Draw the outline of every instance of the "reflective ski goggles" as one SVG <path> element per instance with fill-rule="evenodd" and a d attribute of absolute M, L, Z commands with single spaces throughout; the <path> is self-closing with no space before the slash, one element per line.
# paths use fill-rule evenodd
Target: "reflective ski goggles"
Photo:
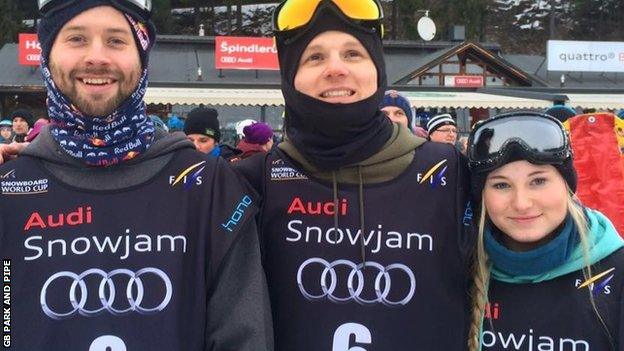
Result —
<path fill-rule="evenodd" d="M 511 153 L 516 152 L 524 159 L 537 164 L 560 164 L 572 155 L 568 137 L 562 124 L 556 119 L 548 115 L 531 112 L 517 112 L 497 116 L 477 123 L 471 133 L 468 142 L 468 149 L 469 165 L 472 170 L 478 172 L 490 171 L 506 163 Z"/>
<path fill-rule="evenodd" d="M 382 24 L 383 14 L 383 8 L 378 0 L 286 0 L 279 4 L 273 13 L 273 28 L 275 33 L 294 31 L 303 27 L 311 22 L 319 6 L 330 6 L 337 10 L 343 15 L 349 19 L 357 23 L 364 24 L 368 27 L 372 24 L 379 28 L 380 36 L 383 36 L 383 28 Z"/>
<path fill-rule="evenodd" d="M 142 15 L 145 18 L 150 18 L 152 7 L 152 0 L 111 0 L 109 1 L 125 9 L 133 10 L 137 13 Z M 82 0 L 38 0 L 38 6 L 39 10 L 42 15 L 62 9 L 72 5 L 76 2 Z"/>

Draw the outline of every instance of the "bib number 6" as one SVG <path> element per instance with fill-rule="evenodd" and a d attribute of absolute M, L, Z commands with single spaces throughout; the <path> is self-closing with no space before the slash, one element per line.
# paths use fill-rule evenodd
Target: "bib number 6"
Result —
<path fill-rule="evenodd" d="M 104 335 L 106 336 L 101 336 L 95 339 L 90 346 L 89 351 L 127 351 L 126 346 L 122 339 L 118 337 L 110 335 Z"/>
<path fill-rule="evenodd" d="M 337 328 L 334 334 L 332 351 L 368 351 L 362 347 L 356 346 L 350 347 L 351 334 L 355 336 L 355 343 L 362 344 L 372 344 L 372 337 L 368 328 L 360 324 L 354 323 L 345 323 Z"/>

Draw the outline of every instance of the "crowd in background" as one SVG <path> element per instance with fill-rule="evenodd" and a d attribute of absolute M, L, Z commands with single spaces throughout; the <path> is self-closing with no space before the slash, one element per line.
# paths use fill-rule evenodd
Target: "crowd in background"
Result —
<path fill-rule="evenodd" d="M 235 124 L 235 137 L 223 143 L 222 136 L 224 131 L 219 122 L 218 109 L 206 107 L 202 104 L 183 117 L 173 114 L 163 117 L 153 114 L 149 115 L 155 126 L 169 133 L 183 132 L 199 151 L 216 156 L 221 156 L 230 161 L 236 161 L 260 152 L 266 152 L 282 140 L 283 131 L 273 129 L 269 124 L 251 119 L 243 119 Z M 410 102 L 396 90 L 388 90 L 380 106 L 381 111 L 392 121 L 408 127 L 415 135 L 431 141 L 455 145 L 465 156 L 468 144 L 468 134 L 470 130 L 460 131 L 453 113 L 446 112 L 431 116 L 427 113 L 422 113 L 416 116 Z M 0 120 L 0 143 L 4 144 L 30 142 L 38 135 L 42 127 L 50 122 L 47 116 L 35 117 L 27 106 L 16 109 L 5 118 Z M 543 112 L 556 118 L 563 123 L 569 119 L 580 114 L 573 108 L 563 105 L 555 105 L 545 110 L 536 112 Z M 616 126 L 615 131 L 619 139 L 620 149 L 624 154 L 624 128 Z M 624 120 L 624 110 L 612 111 L 619 119 Z"/>
<path fill-rule="evenodd" d="M 170 114 L 166 117 L 161 117 L 155 114 L 148 115 L 156 127 L 168 132 L 183 132 L 199 151 L 216 156 L 221 156 L 230 161 L 236 161 L 260 152 L 266 152 L 282 140 L 283 130 L 274 130 L 269 124 L 252 119 L 242 119 L 235 124 L 235 137 L 224 141 L 222 137 L 225 132 L 219 121 L 218 109 L 206 107 L 202 104 L 183 117 L 176 114 Z M 456 117 L 452 111 L 431 116 L 429 112 L 421 112 L 416 115 L 414 111 L 420 111 L 413 108 L 407 98 L 394 90 L 388 90 L 379 109 L 392 121 L 406 126 L 416 135 L 431 141 L 454 145 L 465 155 L 467 148 L 469 130 L 463 131 L 458 130 Z M 0 143 L 7 144 L 14 142 L 30 142 L 37 136 L 42 127 L 50 122 L 47 116 L 35 117 L 28 107 L 20 107 L 9 113 L 6 118 L 0 120 Z M 563 105 L 556 105 L 545 110 L 536 112 L 543 112 L 556 118 L 563 123 L 570 118 L 580 114 L 573 108 Z M 624 110 L 614 111 L 613 114 L 624 121 Z M 615 128 L 620 138 L 624 140 L 624 130 Z M 624 142 L 620 142 L 620 148 L 624 154 Z"/>

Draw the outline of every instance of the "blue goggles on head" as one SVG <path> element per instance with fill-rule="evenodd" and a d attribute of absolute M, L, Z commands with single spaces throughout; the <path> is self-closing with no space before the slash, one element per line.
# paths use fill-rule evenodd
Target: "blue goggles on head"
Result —
<path fill-rule="evenodd" d="M 508 162 L 510 155 L 514 152 L 530 162 L 538 164 L 560 164 L 572 156 L 571 148 L 567 134 L 562 124 L 556 119 L 548 115 L 532 112 L 517 112 L 497 116 L 477 123 L 470 134 L 468 145 L 469 168 L 475 172 L 487 172 L 499 167 Z"/>
<path fill-rule="evenodd" d="M 127 9 L 134 13 L 140 14 L 143 18 L 147 19 L 151 16 L 152 6 L 152 0 L 110 0 L 110 2 L 115 4 L 122 8 Z M 76 2 L 82 0 L 38 0 L 38 7 L 41 14 L 44 15 L 54 12 L 72 5 Z"/>

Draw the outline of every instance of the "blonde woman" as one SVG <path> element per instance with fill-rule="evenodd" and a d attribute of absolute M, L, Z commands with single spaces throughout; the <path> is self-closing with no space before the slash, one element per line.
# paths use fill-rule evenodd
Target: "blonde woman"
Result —
<path fill-rule="evenodd" d="M 499 116 L 477 124 L 470 135 L 468 152 L 473 178 L 473 191 L 482 201 L 477 207 L 479 230 L 473 299 L 473 311 L 469 342 L 469 351 L 484 350 L 624 350 L 619 338 L 622 332 L 622 298 L 624 263 L 623 241 L 607 218 L 598 212 L 582 206 L 574 197 L 576 177 L 568 138 L 560 122 L 549 116 L 533 113 L 513 113 Z"/>

